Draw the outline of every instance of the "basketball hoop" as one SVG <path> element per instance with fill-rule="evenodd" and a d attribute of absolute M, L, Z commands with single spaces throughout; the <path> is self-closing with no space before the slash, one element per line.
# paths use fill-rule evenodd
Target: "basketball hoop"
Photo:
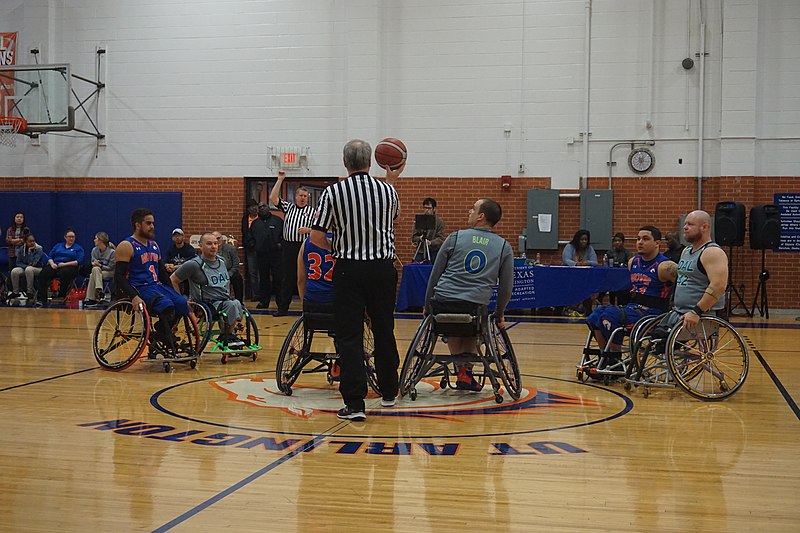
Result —
<path fill-rule="evenodd" d="M 0 144 L 11 147 L 16 146 L 16 135 L 22 131 L 25 131 L 27 124 L 24 118 L 11 116 L 0 116 Z"/>

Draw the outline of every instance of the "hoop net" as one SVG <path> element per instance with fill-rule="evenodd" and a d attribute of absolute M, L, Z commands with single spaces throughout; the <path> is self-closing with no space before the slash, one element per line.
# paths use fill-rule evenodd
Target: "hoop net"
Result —
<path fill-rule="evenodd" d="M 0 144 L 11 147 L 16 146 L 16 136 L 20 131 L 24 131 L 26 127 L 26 122 L 23 118 L 10 116 L 0 116 Z"/>

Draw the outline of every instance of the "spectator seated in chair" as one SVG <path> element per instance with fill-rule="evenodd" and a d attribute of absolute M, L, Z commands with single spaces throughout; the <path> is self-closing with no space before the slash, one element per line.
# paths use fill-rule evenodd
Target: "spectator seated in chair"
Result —
<path fill-rule="evenodd" d="M 25 243 L 17 247 L 16 254 L 16 265 L 11 272 L 12 292 L 8 298 L 20 298 L 22 295 L 20 291 L 20 279 L 24 274 L 26 282 L 26 298 L 32 301 L 35 294 L 35 278 L 41 271 L 48 259 L 40 245 L 36 243 L 36 239 L 34 235 L 30 233 L 25 237 Z"/>
<path fill-rule="evenodd" d="M 37 306 L 47 306 L 47 290 L 51 281 L 56 278 L 60 279 L 58 294 L 58 298 L 65 298 L 79 272 L 79 266 L 84 260 L 85 255 L 82 247 L 75 242 L 76 234 L 72 228 L 67 228 L 64 235 L 65 242 L 54 245 L 48 255 L 48 259 L 39 275 L 37 301 Z"/>
<path fill-rule="evenodd" d="M 89 278 L 87 290 L 87 297 L 84 304 L 88 306 L 96 305 L 104 299 L 103 287 L 104 281 L 113 279 L 115 267 L 115 248 L 113 244 L 109 242 L 109 237 L 107 233 L 101 231 L 96 234 L 94 240 L 95 246 L 91 253 L 91 264 L 81 266 L 81 273 Z"/>
<path fill-rule="evenodd" d="M 173 273 L 186 261 L 197 256 L 196 250 L 188 243 L 183 230 L 180 228 L 175 228 L 172 233 L 173 244 L 168 250 L 164 258 L 164 264 L 169 274 Z"/>
<path fill-rule="evenodd" d="M 632 256 L 631 252 L 624 246 L 625 236 L 622 232 L 614 233 L 612 240 L 612 247 L 608 252 L 609 266 L 617 268 L 628 268 L 629 262 Z M 629 302 L 630 296 L 629 291 L 618 291 L 609 293 L 609 301 L 610 305 L 617 305 L 624 306 Z"/>
<path fill-rule="evenodd" d="M 6 244 L 8 248 L 9 271 L 12 271 L 16 265 L 16 260 L 15 253 L 19 246 L 23 245 L 25 241 L 25 237 L 31 232 L 25 222 L 25 215 L 21 212 L 16 212 L 12 221 L 6 232 Z M 33 292 L 33 287 L 28 287 L 29 292 Z"/>
<path fill-rule="evenodd" d="M 598 262 L 596 253 L 590 242 L 590 231 L 583 229 L 579 229 L 574 235 L 572 239 L 565 247 L 562 254 L 562 264 L 565 266 L 598 266 Z M 592 298 L 588 298 L 579 305 L 571 310 L 572 316 L 586 316 L 592 311 Z"/>

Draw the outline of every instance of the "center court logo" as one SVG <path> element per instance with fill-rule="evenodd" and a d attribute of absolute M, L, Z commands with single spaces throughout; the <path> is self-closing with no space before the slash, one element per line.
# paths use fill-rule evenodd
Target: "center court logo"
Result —
<path fill-rule="evenodd" d="M 433 438 L 451 438 L 518 435 L 581 427 L 612 420 L 629 412 L 633 404 L 623 394 L 590 384 L 541 376 L 527 375 L 519 400 L 513 400 L 506 394 L 503 403 L 497 404 L 490 386 L 478 393 L 440 388 L 438 381 L 423 381 L 417 384 L 417 399 L 403 398 L 392 408 L 382 408 L 378 397 L 372 393 L 366 400 L 368 420 L 366 424 L 343 423 L 335 417 L 343 403 L 336 386 L 325 383 L 295 384 L 291 397 L 280 392 L 271 373 L 264 375 L 248 373 L 243 375 L 207 378 L 176 384 L 156 392 L 151 398 L 150 405 L 170 417 L 230 430 L 257 432 L 267 434 L 313 437 L 327 433 L 335 426 L 336 435 L 360 439 Z"/>
<path fill-rule="evenodd" d="M 393 408 L 369 408 L 377 405 L 379 397 L 372 392 L 366 401 L 368 414 L 372 417 L 401 417 L 458 422 L 464 422 L 475 416 L 505 414 L 552 408 L 585 407 L 599 408 L 603 405 L 596 400 L 549 391 L 541 391 L 535 388 L 523 388 L 519 400 L 510 401 L 508 396 L 503 404 L 496 404 L 491 388 L 487 386 L 482 393 L 477 393 L 441 389 L 438 382 L 423 380 L 416 385 L 418 395 L 416 400 L 404 399 Z M 250 378 L 237 378 L 210 382 L 213 387 L 227 394 L 228 400 L 260 408 L 276 410 L 298 418 L 327 417 L 335 413 L 342 405 L 341 397 L 336 389 L 295 385 L 292 397 L 281 394 L 274 379 Z"/>

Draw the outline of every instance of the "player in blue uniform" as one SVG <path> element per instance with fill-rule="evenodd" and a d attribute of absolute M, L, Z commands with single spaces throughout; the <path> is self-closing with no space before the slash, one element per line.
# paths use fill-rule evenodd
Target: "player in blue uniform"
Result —
<path fill-rule="evenodd" d="M 335 263 L 329 243 L 327 248 L 319 247 L 307 238 L 301 246 L 298 256 L 297 268 L 298 276 L 298 293 L 303 303 L 303 309 L 313 312 L 333 312 L 333 271 Z"/>
<path fill-rule="evenodd" d="M 637 235 L 637 254 L 628 261 L 632 285 L 631 300 L 625 307 L 611 306 L 600 306 L 586 320 L 592 330 L 600 348 L 605 348 L 613 331 L 622 325 L 633 324 L 642 317 L 648 315 L 656 315 L 666 312 L 669 308 L 669 300 L 677 273 L 677 265 L 660 252 L 661 234 L 660 230 L 653 226 L 642 226 Z M 619 339 L 611 339 L 610 350 L 619 351 Z"/>
<path fill-rule="evenodd" d="M 146 303 L 149 310 L 158 316 L 159 320 L 155 327 L 162 339 L 172 339 L 171 329 L 178 317 L 190 315 L 190 309 L 186 298 L 176 292 L 169 284 L 161 281 L 170 279 L 163 262 L 160 248 L 154 240 L 154 217 L 152 211 L 146 208 L 139 208 L 132 211 L 131 220 L 134 234 L 120 242 L 116 249 L 115 284 L 119 291 L 124 295 L 131 298 L 135 307 Z"/>

